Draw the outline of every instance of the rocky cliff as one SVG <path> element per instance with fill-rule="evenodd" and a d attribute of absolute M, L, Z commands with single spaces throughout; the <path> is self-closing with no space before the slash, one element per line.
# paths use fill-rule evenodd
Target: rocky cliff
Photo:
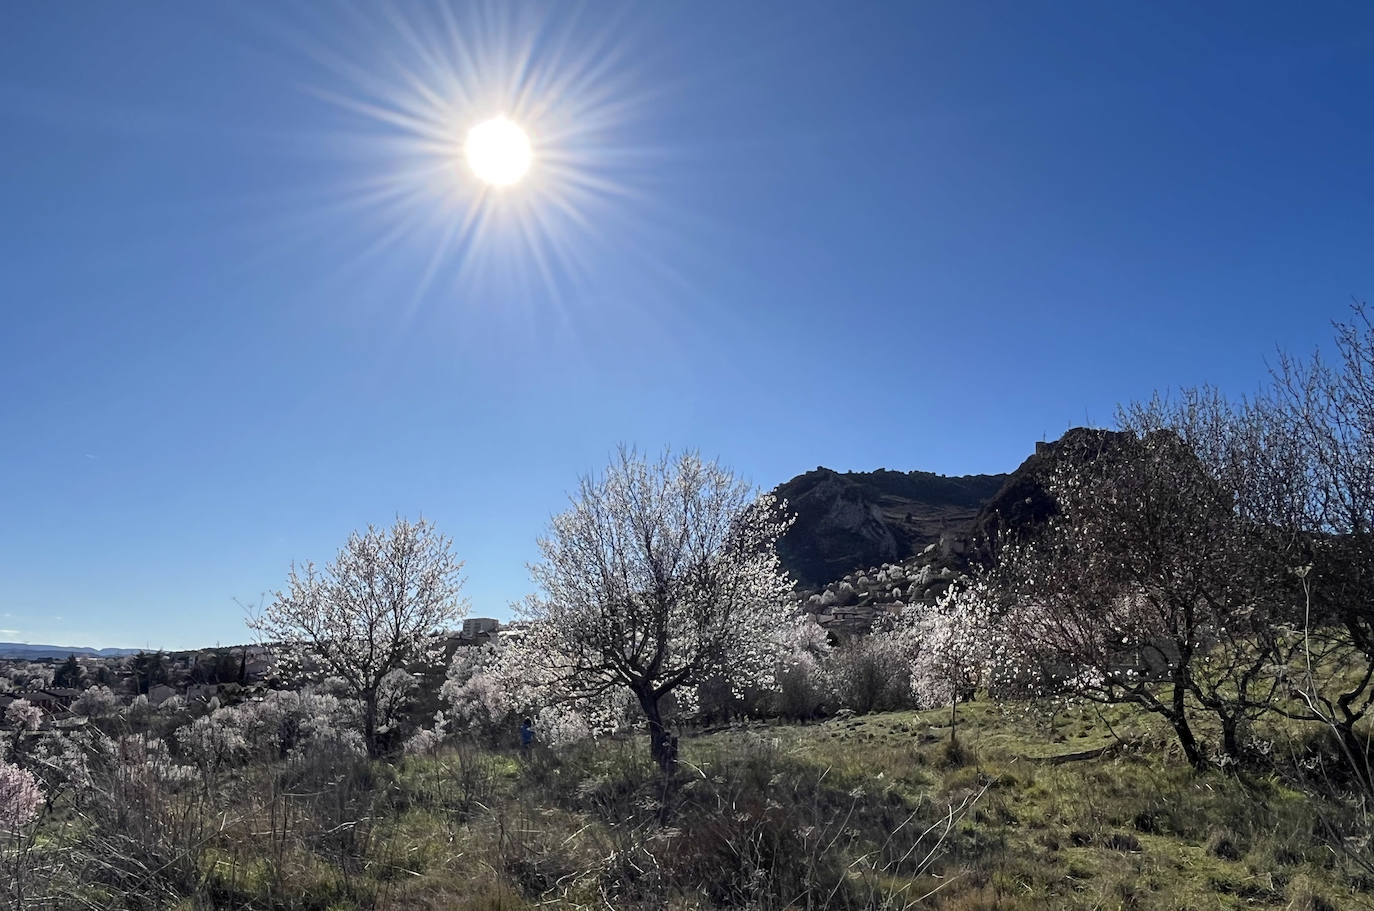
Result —
<path fill-rule="evenodd" d="M 948 477 L 927 472 L 874 471 L 841 473 L 821 467 L 781 484 L 775 492 L 796 516 L 796 522 L 779 543 L 779 553 L 785 566 L 804 588 L 816 588 L 859 569 L 903 562 L 946 537 L 964 537 L 983 505 L 1006 483 L 1008 475 L 977 475 Z"/>
<path fill-rule="evenodd" d="M 1032 534 L 1054 514 L 1056 508 L 1049 488 L 1052 475 L 1064 465 L 1088 463 L 1107 454 L 1120 453 L 1132 440 L 1126 433 L 1075 427 L 1057 441 L 1037 443 L 1035 452 L 1010 474 L 947 477 L 926 472 L 877 471 L 840 473 L 821 467 L 781 484 L 774 493 L 785 500 L 797 519 L 778 547 L 783 564 L 797 581 L 799 602 L 824 627 L 842 633 L 864 632 L 884 613 L 895 613 L 915 602 L 931 603 L 972 564 L 994 559 L 999 542 Z"/>

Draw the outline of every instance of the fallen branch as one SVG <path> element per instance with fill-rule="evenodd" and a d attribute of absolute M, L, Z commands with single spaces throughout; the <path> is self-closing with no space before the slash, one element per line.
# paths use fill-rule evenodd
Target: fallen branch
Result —
<path fill-rule="evenodd" d="M 1071 753 L 1047 757 L 1044 761 L 1054 765 L 1099 758 L 1110 758 L 1141 745 L 1139 740 L 1128 741 L 1118 740 L 1103 747 Z"/>

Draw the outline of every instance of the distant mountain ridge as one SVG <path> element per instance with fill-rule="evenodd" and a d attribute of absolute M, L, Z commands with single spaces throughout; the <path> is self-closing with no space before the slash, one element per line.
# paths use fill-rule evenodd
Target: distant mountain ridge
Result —
<path fill-rule="evenodd" d="M 38 660 L 48 658 L 64 659 L 69 656 L 111 658 L 137 654 L 140 649 L 72 647 L 8 642 L 0 642 L 0 659 L 21 659 Z"/>
<path fill-rule="evenodd" d="M 821 466 L 781 484 L 774 492 L 797 518 L 777 546 L 783 565 L 803 587 L 815 588 L 860 568 L 900 562 L 939 542 L 942 536 L 965 537 L 983 506 L 1001 490 L 1011 476 L 1004 474 L 949 476 L 920 471 L 839 472 Z"/>

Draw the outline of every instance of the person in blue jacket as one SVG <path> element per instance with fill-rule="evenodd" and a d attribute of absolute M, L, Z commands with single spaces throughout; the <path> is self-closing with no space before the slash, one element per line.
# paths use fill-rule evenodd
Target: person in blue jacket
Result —
<path fill-rule="evenodd" d="M 522 753 L 528 753 L 534 741 L 534 731 L 530 717 L 525 717 L 522 721 L 520 729 L 520 745 Z"/>

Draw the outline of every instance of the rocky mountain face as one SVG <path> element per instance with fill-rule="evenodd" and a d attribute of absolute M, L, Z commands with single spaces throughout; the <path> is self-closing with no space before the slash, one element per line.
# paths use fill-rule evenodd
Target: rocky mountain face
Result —
<path fill-rule="evenodd" d="M 819 467 L 782 484 L 774 492 L 797 518 L 778 546 L 783 564 L 803 588 L 816 588 L 856 570 L 900 563 L 917 555 L 944 537 L 964 537 L 981 507 L 1005 485 L 1008 475 L 977 475 L 948 477 L 927 472 L 886 471 L 841 473 Z"/>
<path fill-rule="evenodd" d="M 1052 475 L 1064 465 L 1086 463 L 1105 455 L 1120 453 L 1133 439 L 1126 433 L 1075 427 L 1057 441 L 1037 443 L 1035 452 L 1010 474 L 947 477 L 930 473 L 886 471 L 839 473 L 822 467 L 781 484 L 774 493 L 785 500 L 797 519 L 777 547 L 784 566 L 798 582 L 798 597 L 803 609 L 829 630 L 846 635 L 866 631 L 886 613 L 897 613 L 912 603 L 933 603 L 971 564 L 994 559 L 998 542 L 1031 534 L 1056 512 L 1049 489 Z"/>

